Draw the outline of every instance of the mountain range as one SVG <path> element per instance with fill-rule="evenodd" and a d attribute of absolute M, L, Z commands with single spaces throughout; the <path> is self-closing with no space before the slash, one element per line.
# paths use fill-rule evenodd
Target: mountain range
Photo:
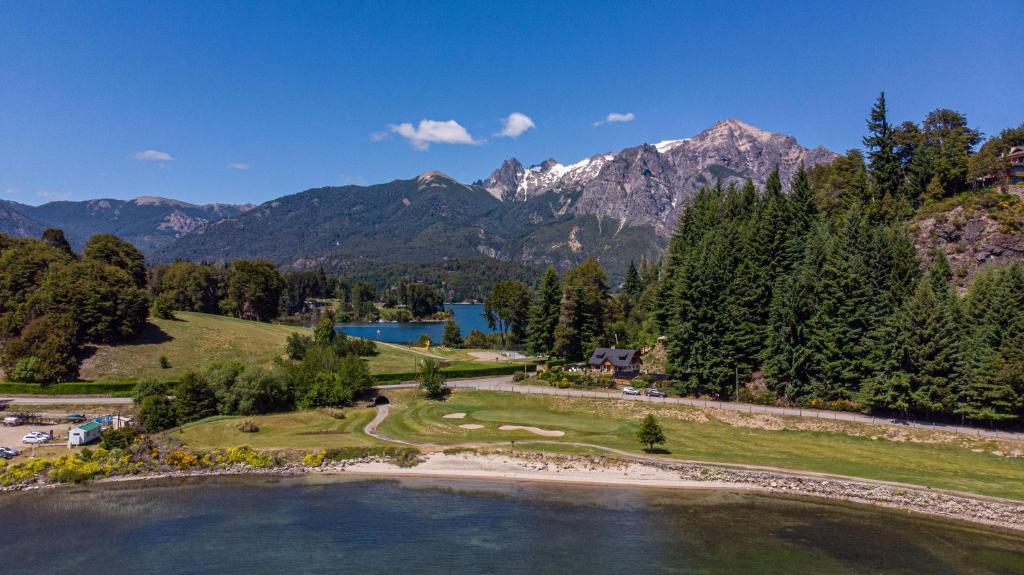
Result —
<path fill-rule="evenodd" d="M 148 255 L 206 224 L 227 217 L 238 216 L 254 206 L 222 204 L 196 205 L 170 199 L 154 197 L 140 197 L 131 200 L 99 199 L 75 202 L 71 201 L 59 201 L 33 206 L 0 200 L 0 232 L 18 236 L 37 236 L 47 228 L 61 228 L 73 248 L 81 249 L 91 235 L 106 233 L 113 234 L 132 243 Z"/>
<path fill-rule="evenodd" d="M 182 259 L 220 261 L 243 257 L 265 257 L 289 269 L 322 266 L 329 271 L 349 271 L 383 262 L 422 262 L 454 259 L 489 258 L 540 267 L 553 265 L 563 270 L 592 256 L 602 262 L 613 279 L 620 278 L 631 260 L 658 257 L 673 230 L 681 207 L 701 188 L 720 180 L 725 184 L 751 179 L 761 186 L 777 166 L 786 184 L 801 162 L 808 166 L 832 161 L 836 154 L 823 148 L 804 149 L 794 138 L 762 130 L 730 118 L 691 138 L 658 142 L 595 155 L 569 165 L 551 159 L 526 168 L 516 157 L 507 160 L 487 178 L 465 185 L 437 171 L 378 185 L 315 188 L 253 206 L 211 205 L 199 206 L 159 198 L 54 202 L 35 207 L 7 202 L 0 205 L 0 232 L 34 236 L 44 227 L 61 227 L 75 246 L 94 233 L 113 233 L 137 244 L 153 263 Z"/>

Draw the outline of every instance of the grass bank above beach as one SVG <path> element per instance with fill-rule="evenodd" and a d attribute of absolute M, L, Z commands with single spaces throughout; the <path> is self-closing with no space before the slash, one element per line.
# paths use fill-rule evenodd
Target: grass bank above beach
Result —
<path fill-rule="evenodd" d="M 574 444 L 587 444 L 642 455 L 636 435 L 642 416 L 654 412 L 665 431 L 667 441 L 658 455 L 665 458 L 773 467 L 897 482 L 1024 500 L 1024 445 L 1018 442 L 994 441 L 897 427 L 743 414 L 678 406 L 662 406 L 632 402 L 456 390 L 445 402 L 425 400 L 412 390 L 386 392 L 391 401 L 390 414 L 378 430 L 391 437 L 442 447 L 517 442 L 517 448 L 573 454 L 603 453 L 601 449 Z M 239 420 L 220 420 L 192 425 L 178 434 L 187 444 L 199 447 L 218 447 L 242 442 L 273 449 L 311 449 L 382 444 L 362 431 L 373 415 L 370 409 L 352 409 L 342 422 L 328 422 L 322 412 L 307 412 L 251 418 L 260 426 L 260 432 L 245 434 L 232 430 Z"/>

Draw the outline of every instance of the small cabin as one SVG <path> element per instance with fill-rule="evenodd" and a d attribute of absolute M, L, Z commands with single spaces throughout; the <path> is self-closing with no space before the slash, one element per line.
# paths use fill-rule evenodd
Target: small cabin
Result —
<path fill-rule="evenodd" d="M 69 446 L 85 445 L 94 441 L 100 438 L 101 429 L 101 425 L 95 421 L 91 421 L 82 425 L 69 430 Z"/>
<path fill-rule="evenodd" d="M 635 372 L 639 373 L 641 366 L 641 354 L 639 350 L 631 349 L 596 348 L 588 361 L 588 368 L 595 371 L 606 374 L 613 375 L 618 372 Z"/>

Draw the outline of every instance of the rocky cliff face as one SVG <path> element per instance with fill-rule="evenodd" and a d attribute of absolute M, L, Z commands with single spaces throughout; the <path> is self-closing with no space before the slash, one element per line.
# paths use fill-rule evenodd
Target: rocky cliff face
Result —
<path fill-rule="evenodd" d="M 918 220 L 910 225 L 920 257 L 926 262 L 930 261 L 934 250 L 939 249 L 944 252 L 954 273 L 954 281 L 961 287 L 965 287 L 978 269 L 985 265 L 1003 265 L 1016 261 L 1024 261 L 1024 236 L 1008 227 L 1006 222 L 1001 222 L 987 209 L 966 209 L 961 205 L 947 212 Z"/>
<path fill-rule="evenodd" d="M 690 139 L 672 140 L 629 148 L 616 153 L 599 154 L 570 165 L 564 165 L 552 160 L 525 169 L 516 158 L 506 161 L 488 178 L 477 183 L 498 199 L 505 201 L 524 201 L 547 192 L 579 192 L 571 213 L 619 219 L 621 226 L 651 225 L 661 237 L 670 235 L 683 202 L 702 188 L 721 180 L 724 184 L 739 183 L 749 178 L 762 186 L 772 170 L 778 167 L 784 182 L 788 182 L 802 161 L 807 166 L 829 162 L 837 156 L 824 148 L 805 149 L 793 137 L 764 131 L 734 119 L 720 122 Z"/>

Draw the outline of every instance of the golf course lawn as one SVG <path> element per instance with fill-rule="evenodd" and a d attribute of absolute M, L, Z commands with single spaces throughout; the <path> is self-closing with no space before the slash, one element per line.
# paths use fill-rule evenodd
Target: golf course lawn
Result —
<path fill-rule="evenodd" d="M 279 450 L 302 449 L 306 450 L 383 445 L 388 445 L 364 434 L 361 430 L 374 418 L 375 410 L 366 408 L 352 408 L 343 410 L 346 418 L 338 420 L 325 411 L 316 410 L 250 417 L 214 417 L 167 432 L 170 436 L 180 439 L 188 446 L 199 449 L 223 448 L 237 445 L 248 444 L 258 449 Z M 239 430 L 238 425 L 247 418 L 258 424 L 259 432 L 245 433 Z"/>
<path fill-rule="evenodd" d="M 709 418 L 700 409 L 601 400 L 458 390 L 443 402 L 425 400 L 410 390 L 388 393 L 392 403 L 390 416 L 380 425 L 381 432 L 395 437 L 439 444 L 453 444 L 515 440 L 520 444 L 535 440 L 587 443 L 641 453 L 636 437 L 642 415 L 653 411 L 666 433 L 665 455 L 674 458 L 716 462 L 772 466 L 908 483 L 1024 500 L 1024 459 L 991 454 L 998 447 L 990 443 L 967 438 L 941 443 L 871 438 L 888 430 L 875 426 L 860 427 L 861 436 L 833 431 L 776 430 L 736 425 Z M 528 426 L 565 432 L 562 437 L 543 437 L 527 431 L 499 431 L 498 427 L 505 424 Z M 462 419 L 447 419 L 442 416 L 454 413 L 466 413 Z M 481 429 L 461 429 L 462 424 L 484 425 Z M 543 445 L 533 444 L 530 449 L 548 449 Z M 558 451 L 574 451 L 563 446 Z"/>

